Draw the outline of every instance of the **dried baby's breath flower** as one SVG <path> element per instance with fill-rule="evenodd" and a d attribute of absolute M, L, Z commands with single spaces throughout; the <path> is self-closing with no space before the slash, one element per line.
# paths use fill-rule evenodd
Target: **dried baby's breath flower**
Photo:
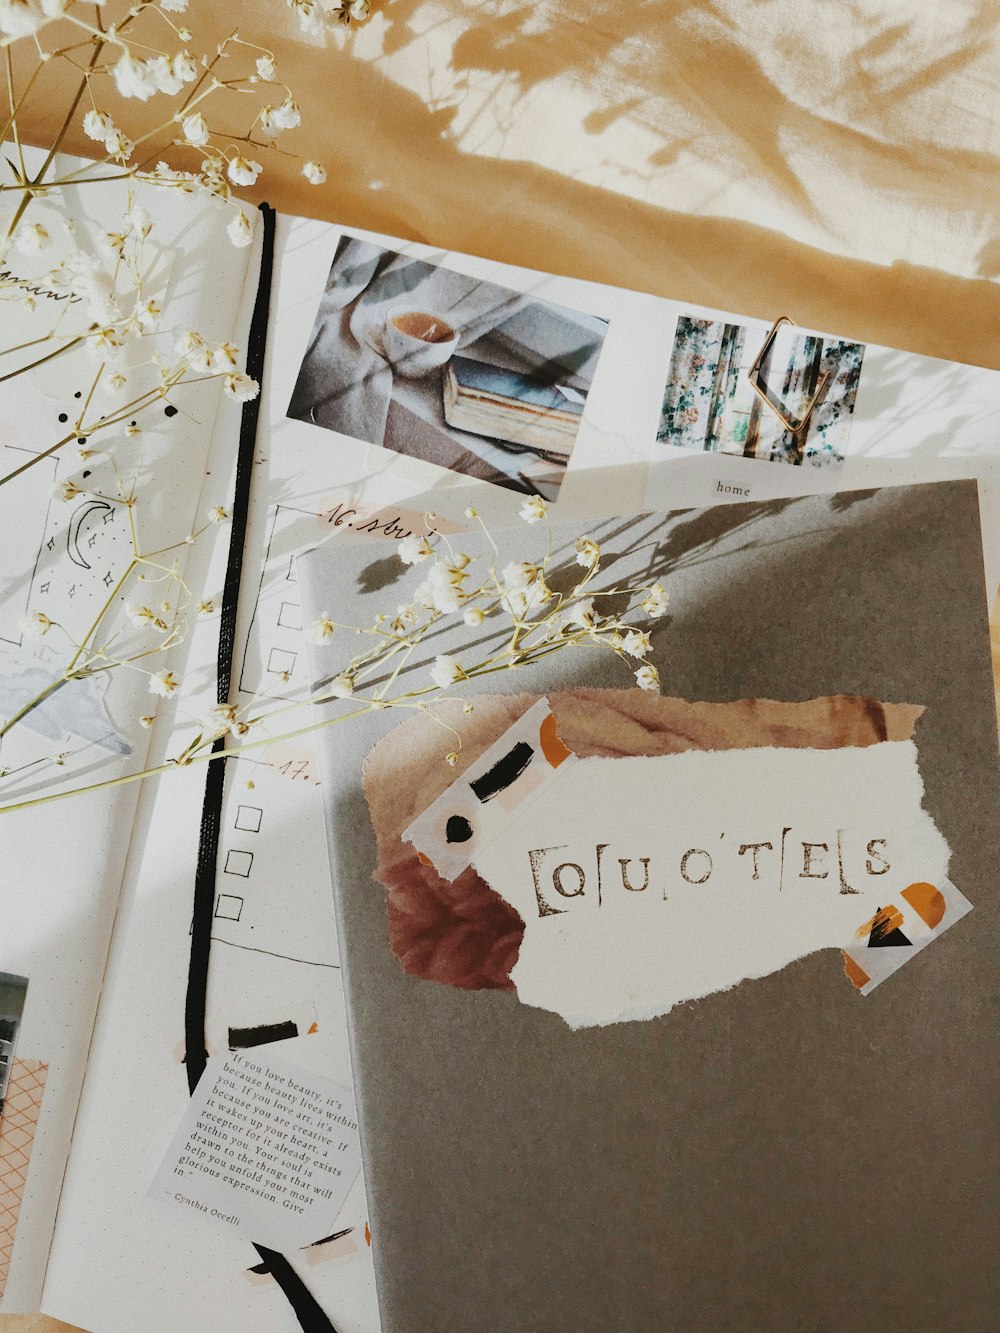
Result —
<path fill-rule="evenodd" d="M 468 607 L 464 612 L 464 620 L 467 625 L 475 627 L 482 624 L 485 618 L 485 613 L 480 607 Z"/>
<path fill-rule="evenodd" d="M 574 601 L 567 610 L 566 617 L 568 623 L 577 625 L 586 629 L 592 629 L 597 622 L 593 596 Z"/>
<path fill-rule="evenodd" d="M 326 182 L 327 178 L 327 173 L 325 168 L 319 163 L 313 160 L 307 160 L 302 167 L 302 173 L 309 183 L 318 186 Z"/>
<path fill-rule="evenodd" d="M 622 650 L 630 656 L 641 659 L 645 657 L 651 649 L 651 641 L 648 633 L 631 628 L 623 637 L 621 643 Z"/>
<path fill-rule="evenodd" d="M 115 131 L 115 126 L 109 114 L 91 108 L 85 115 L 83 119 L 83 130 L 88 137 L 96 141 L 102 142 Z"/>
<path fill-rule="evenodd" d="M 256 67 L 257 73 L 262 80 L 271 81 L 276 78 L 276 67 L 274 59 L 271 55 L 264 55 L 257 58 L 256 63 Z"/>
<path fill-rule="evenodd" d="M 237 368 L 239 357 L 239 350 L 229 342 L 223 342 L 217 346 L 213 354 L 213 363 L 216 369 L 226 371 L 232 371 Z"/>
<path fill-rule="evenodd" d="M 246 402 L 255 399 L 259 393 L 259 383 L 243 373 L 235 372 L 224 376 L 223 386 L 225 394 L 238 402 Z"/>
<path fill-rule="evenodd" d="M 144 715 L 139 718 L 139 723 L 143 728 L 150 729 L 153 725 L 156 718 L 152 715 Z"/>
<path fill-rule="evenodd" d="M 80 488 L 71 480 L 67 479 L 57 483 L 54 487 L 52 493 L 54 498 L 63 502 L 69 502 L 82 492 Z"/>
<path fill-rule="evenodd" d="M 199 616 L 207 616 L 213 614 L 215 607 L 213 599 L 202 599 L 198 604 L 196 609 Z"/>
<path fill-rule="evenodd" d="M 28 611 L 19 618 L 19 627 L 28 638 L 39 638 L 47 634 L 53 623 L 45 613 L 36 611 L 32 612 Z"/>
<path fill-rule="evenodd" d="M 575 544 L 576 554 L 576 562 L 586 568 L 591 568 L 600 560 L 600 546 L 590 538 L 578 538 Z"/>
<path fill-rule="evenodd" d="M 227 227 L 227 234 L 232 244 L 237 248 L 246 248 L 251 244 L 253 237 L 253 230 L 249 221 L 243 211 L 237 207 Z"/>
<path fill-rule="evenodd" d="M 326 692 L 336 698 L 350 698 L 355 692 L 355 678 L 349 673 L 343 673 L 326 685 Z"/>
<path fill-rule="evenodd" d="M 544 520 L 548 513 L 548 507 L 545 501 L 539 496 L 530 496 L 525 499 L 520 506 L 519 515 L 525 522 L 532 524 Z"/>
<path fill-rule="evenodd" d="M 254 185 L 263 168 L 260 163 L 245 158 L 238 154 L 230 162 L 227 169 L 227 174 L 232 183 L 244 187 Z"/>
<path fill-rule="evenodd" d="M 151 674 L 148 685 L 148 692 L 163 697 L 169 697 L 176 692 L 181 682 L 168 670 L 163 670 L 159 672 Z"/>
<path fill-rule="evenodd" d="M 316 644 L 325 644 L 331 641 L 334 635 L 335 625 L 327 612 L 323 612 L 318 618 L 311 623 L 306 632 L 306 636 L 309 641 Z"/>
<path fill-rule="evenodd" d="M 39 223 L 25 222 L 19 226 L 14 234 L 14 243 L 17 249 L 22 253 L 29 256 L 38 254 L 50 247 L 50 236 L 47 230 Z"/>
<path fill-rule="evenodd" d="M 207 517 L 209 522 L 215 524 L 220 524 L 229 521 L 230 515 L 228 511 L 221 505 L 216 505 L 209 510 Z"/>
<path fill-rule="evenodd" d="M 207 122 L 202 112 L 195 112 L 183 118 L 181 125 L 185 141 L 191 146 L 203 146 L 209 142 L 209 131 Z"/>
<path fill-rule="evenodd" d="M 661 584 L 653 584 L 641 603 L 642 609 L 652 618 L 659 618 L 666 614 L 668 607 L 668 597 Z"/>
<path fill-rule="evenodd" d="M 440 654 L 436 656 L 434 664 L 430 670 L 432 681 L 440 688 L 446 688 L 466 678 L 466 673 L 456 658 L 450 655 Z"/>
<path fill-rule="evenodd" d="M 412 533 L 398 541 L 397 552 L 403 562 L 409 564 L 415 564 L 433 555 L 433 548 L 425 537 Z"/>
<path fill-rule="evenodd" d="M 654 691 L 659 688 L 660 680 L 658 671 L 654 665 L 647 663 L 638 669 L 634 674 L 637 685 L 642 689 L 648 691 Z"/>

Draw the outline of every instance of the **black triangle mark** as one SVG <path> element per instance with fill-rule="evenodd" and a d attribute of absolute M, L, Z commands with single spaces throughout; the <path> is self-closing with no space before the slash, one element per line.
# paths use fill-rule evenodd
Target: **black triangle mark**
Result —
<path fill-rule="evenodd" d="M 878 907 L 870 934 L 867 947 L 912 947 L 912 943 L 898 927 L 886 930 L 889 918 L 881 915 L 883 909 Z"/>

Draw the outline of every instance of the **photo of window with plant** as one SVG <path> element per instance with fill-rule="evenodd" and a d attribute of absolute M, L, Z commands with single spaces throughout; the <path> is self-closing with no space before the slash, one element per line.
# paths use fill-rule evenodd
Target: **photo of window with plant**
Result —
<path fill-rule="evenodd" d="M 659 441 L 684 448 L 796 464 L 829 465 L 845 461 L 865 345 L 808 335 L 786 325 L 778 330 L 759 366 L 760 376 L 773 403 L 795 424 L 808 417 L 802 429 L 792 432 L 752 388 L 749 373 L 766 340 L 765 328 L 682 316 L 678 320 L 658 433 Z"/>

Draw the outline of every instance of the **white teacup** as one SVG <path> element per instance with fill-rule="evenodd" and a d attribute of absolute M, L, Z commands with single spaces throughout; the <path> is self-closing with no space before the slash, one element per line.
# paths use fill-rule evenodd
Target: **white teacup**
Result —
<path fill-rule="evenodd" d="M 381 333 L 381 338 L 387 358 L 399 374 L 414 378 L 424 376 L 447 363 L 458 345 L 459 333 L 445 317 L 424 307 L 395 306 L 388 310 Z"/>

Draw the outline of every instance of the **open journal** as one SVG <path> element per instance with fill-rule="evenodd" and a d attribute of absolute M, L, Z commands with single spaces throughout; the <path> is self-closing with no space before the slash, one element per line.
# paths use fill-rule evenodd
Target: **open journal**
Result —
<path fill-rule="evenodd" d="M 559 1291 L 583 1310 L 597 1257 L 624 1303 L 658 1234 L 700 1264 L 723 1225 L 726 1190 L 749 1208 L 766 1173 L 801 1174 L 757 1122 L 741 1131 L 726 1074 L 737 1048 L 760 1056 L 752 1077 L 782 1083 L 776 1122 L 792 1134 L 796 1087 L 812 1110 L 838 1071 L 855 1079 L 843 1144 L 882 1113 L 887 1146 L 914 1108 L 895 1048 L 876 1067 L 856 1053 L 901 1032 L 910 995 L 924 1062 L 937 1058 L 931 1031 L 956 1031 L 990 966 L 978 920 L 988 894 L 971 825 L 992 812 L 987 736 L 995 728 L 981 658 L 986 600 L 1000 581 L 999 374 L 888 349 L 761 319 L 517 268 L 314 220 L 255 218 L 255 245 L 233 250 L 213 201 L 157 195 L 158 257 L 177 327 L 263 350 L 260 403 L 242 408 L 203 384 L 144 421 L 134 471 L 158 470 L 141 513 L 146 550 L 179 543 L 177 571 L 210 604 L 170 660 L 180 689 L 160 701 L 129 671 L 58 690 L 0 740 L 0 807 L 52 791 L 52 755 L 65 791 L 168 763 L 217 700 L 221 606 L 242 556 L 228 701 L 289 705 L 276 739 L 231 759 L 0 815 L 0 1312 L 38 1310 L 100 1333 L 309 1327 L 289 1302 L 290 1271 L 339 1333 L 466 1327 L 445 1298 L 446 1271 L 507 1273 L 479 1327 L 561 1328 L 540 1295 L 543 1247 L 525 1267 L 517 1182 L 539 1170 L 564 1202 L 545 1195 L 529 1234 L 560 1231 Z M 588 531 L 633 545 L 623 572 L 662 582 L 672 598 L 660 666 L 664 694 L 699 706 L 765 698 L 809 716 L 705 717 L 707 741 L 686 750 L 759 749 L 792 730 L 802 753 L 831 749 L 849 795 L 863 764 L 897 756 L 880 774 L 933 871 L 949 925 L 966 900 L 978 910 L 940 943 L 927 921 L 939 904 L 878 894 L 864 877 L 888 834 L 878 820 L 836 861 L 836 821 L 773 804 L 745 825 L 734 790 L 725 826 L 691 835 L 772 845 L 796 818 L 795 865 L 858 887 L 875 935 L 934 945 L 870 1002 L 815 949 L 856 949 L 838 914 L 774 968 L 741 958 L 666 995 L 645 978 L 634 1005 L 651 1019 L 622 1028 L 605 988 L 544 987 L 540 958 L 508 941 L 488 966 L 472 956 L 469 995 L 423 980 L 387 946 L 372 830 L 399 841 L 405 800 L 387 778 L 388 812 L 364 804 L 360 764 L 384 723 L 331 728 L 323 763 L 307 700 L 328 669 L 321 645 L 311 666 L 305 634 L 316 617 L 397 612 L 401 543 L 435 528 L 466 537 L 468 507 L 506 533 L 530 496 L 549 503 L 561 542 Z M 1 476 L 0 569 L 0 712 L 7 719 L 66 667 L 50 637 L 29 641 L 19 623 L 28 610 L 80 628 L 113 596 L 132 549 L 119 511 L 92 498 L 115 482 L 106 459 L 67 448 L 37 459 L 87 391 L 88 363 L 69 354 L 43 380 L 0 382 Z M 529 670 L 499 688 L 449 782 L 538 703 L 580 770 L 583 739 L 613 725 L 562 696 L 621 687 L 580 660 L 580 674 Z M 618 1103 L 634 1182 L 643 1151 L 688 1202 L 667 1221 L 641 1192 L 609 1213 L 616 1170 L 595 1120 L 634 1060 L 645 1069 L 644 1101 Z M 573 1040 L 593 1072 L 594 1100 L 572 1090 L 586 1144 L 563 1179 L 569 1125 L 529 1143 L 528 1105 L 551 1112 L 559 1081 L 531 1089 L 543 1066 L 564 1071 Z M 956 1118 L 934 1090 L 934 1172 L 963 1180 L 982 1124 L 974 1101 Z M 204 1073 L 190 1101 L 186 1040 L 206 878 L 210 883 Z M 711 1328 L 740 1293 L 751 1300 L 752 1246 L 727 1294 L 659 1292 Z M 897 1159 L 867 1138 L 850 1166 L 869 1216 L 886 1217 L 879 1185 Z M 580 868 L 580 902 L 590 907 L 595 851 L 574 847 L 538 868 L 542 893 Z M 574 1191 L 603 1214 L 601 1235 L 569 1264 L 564 1226 Z M 927 1299 L 967 1234 L 933 1260 L 918 1246 L 894 1273 Z M 688 848 L 646 846 L 638 829 L 606 854 L 640 884 L 643 856 L 678 863 Z M 505 897 L 486 848 L 465 865 L 511 928 L 527 908 Z M 231 509 L 238 483 L 248 497 L 246 524 L 214 524 L 193 546 L 182 540 L 215 505 Z M 469 1179 L 506 1178 L 495 1215 L 452 1184 L 468 1162 Z M 224 772 L 212 859 L 204 863 L 206 772 Z M 404 774 L 418 758 L 408 735 L 382 742 L 375 763 Z M 811 1050 L 795 1081 L 781 1077 L 770 1032 Z M 99 234 L 122 209 L 96 192 L 76 202 Z M 502 1141 L 483 1142 L 482 1098 L 509 1109 Z M 678 1143 L 693 1132 L 702 1106 L 712 1130 L 678 1175 Z M 990 1266 L 978 1265 L 952 1326 L 967 1326 Z M 712 1160 L 729 1164 L 701 1212 L 693 1201 Z M 842 1151 L 829 1150 L 815 1192 L 829 1201 Z M 673 733 L 677 721 L 650 713 L 638 731 Z M 635 1327 L 659 1327 L 660 1307 L 635 1306 Z M 368 964 L 377 982 L 369 1010 L 357 997 Z M 338 860 L 340 940 L 326 834 Z M 869 986 L 882 977 L 867 954 L 856 965 Z M 449 1135 L 452 1175 L 432 1175 Z M 786 778 L 745 770 L 747 789 Z M 530 1068 L 502 1057 L 535 1044 Z M 65 504 L 52 496 L 67 481 L 82 489 Z M 697 1081 L 698 1053 L 718 1081 Z M 844 1221 L 842 1193 L 824 1235 Z"/>

